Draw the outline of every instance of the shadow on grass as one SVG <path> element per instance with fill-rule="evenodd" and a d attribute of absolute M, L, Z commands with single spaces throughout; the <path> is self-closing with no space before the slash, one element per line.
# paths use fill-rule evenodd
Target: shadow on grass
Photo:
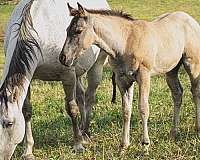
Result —
<path fill-rule="evenodd" d="M 72 125 L 70 117 L 68 115 L 66 116 L 58 112 L 58 113 L 55 114 L 55 117 L 51 116 L 52 117 L 48 118 L 48 112 L 45 119 L 45 115 L 44 115 L 40 118 L 41 117 L 34 118 L 33 116 L 32 123 L 32 127 L 35 144 L 36 149 L 37 148 L 45 148 L 48 146 L 55 148 L 59 147 L 60 144 L 64 144 L 67 146 L 72 146 L 73 142 L 73 136 Z M 90 129 L 92 133 L 92 135 L 96 133 L 104 134 L 104 133 L 109 131 L 112 132 L 113 130 L 113 125 L 115 126 L 114 128 L 119 128 L 121 131 L 122 125 L 122 115 L 115 110 L 112 110 L 114 111 L 108 113 L 103 116 L 97 116 L 95 112 L 93 112 L 93 115 L 91 121 L 91 125 Z M 136 117 L 132 115 L 131 122 L 131 128 L 135 128 L 136 124 Z"/>
<path fill-rule="evenodd" d="M 51 119 L 51 120 L 34 122 L 34 119 L 33 122 L 34 124 L 32 128 L 33 128 L 33 134 L 35 142 L 35 147 L 38 148 L 44 148 L 48 146 L 50 146 L 54 148 L 56 148 L 61 144 L 72 145 L 73 141 L 72 140 L 73 136 L 72 129 L 72 125 L 70 120 L 69 117 L 66 117 L 62 115 L 60 115 L 56 117 Z"/>

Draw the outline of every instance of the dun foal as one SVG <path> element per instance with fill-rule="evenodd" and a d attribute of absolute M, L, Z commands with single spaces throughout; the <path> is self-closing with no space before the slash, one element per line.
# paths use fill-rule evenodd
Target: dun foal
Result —
<path fill-rule="evenodd" d="M 167 84 L 171 90 L 174 103 L 174 113 L 172 133 L 176 137 L 179 118 L 179 113 L 182 100 L 182 88 L 178 78 L 178 72 L 182 63 L 190 77 L 194 102 L 196 106 L 196 126 L 198 134 L 200 134 L 200 44 L 200 25 L 190 16 L 183 12 L 175 12 L 162 15 L 153 21 L 149 22 L 142 20 L 137 20 L 133 19 L 128 15 L 121 12 L 106 10 L 91 10 L 85 9 L 78 3 L 78 10 L 74 9 L 69 6 L 71 16 L 74 16 L 68 29 L 67 38 L 64 49 L 64 51 L 60 56 L 61 63 L 65 65 L 73 62 L 73 60 L 83 54 L 85 50 L 94 44 L 105 50 L 110 57 L 110 63 L 116 75 L 116 81 L 121 93 L 122 100 L 123 120 L 122 147 L 126 148 L 129 144 L 129 134 L 131 111 L 132 106 L 133 84 L 135 80 L 139 86 L 139 111 L 141 116 L 143 129 L 142 140 L 144 151 L 148 152 L 148 147 L 150 143 L 147 124 L 149 115 L 149 105 L 148 101 L 150 89 L 150 80 L 152 75 L 166 74 Z"/>

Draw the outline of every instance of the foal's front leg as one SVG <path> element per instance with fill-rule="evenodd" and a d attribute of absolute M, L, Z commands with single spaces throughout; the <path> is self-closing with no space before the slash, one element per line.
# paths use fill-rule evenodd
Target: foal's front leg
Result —
<path fill-rule="evenodd" d="M 150 74 L 149 70 L 145 67 L 144 66 L 140 66 L 139 73 L 137 79 L 139 86 L 139 110 L 142 121 L 143 133 L 142 138 L 142 142 L 144 153 L 144 154 L 148 154 L 148 148 L 150 144 L 150 141 L 148 133 L 148 126 L 147 126 L 149 114 L 149 105 L 148 101 L 150 89 Z"/>
<path fill-rule="evenodd" d="M 121 75 L 117 75 L 116 80 L 117 80 L 117 84 L 119 88 L 121 95 L 122 99 L 122 103 L 123 121 L 123 125 L 122 138 L 121 145 L 122 149 L 126 149 L 130 144 L 130 122 L 132 110 L 132 101 L 133 95 L 134 83 L 129 83 L 122 77 L 119 76 Z"/>

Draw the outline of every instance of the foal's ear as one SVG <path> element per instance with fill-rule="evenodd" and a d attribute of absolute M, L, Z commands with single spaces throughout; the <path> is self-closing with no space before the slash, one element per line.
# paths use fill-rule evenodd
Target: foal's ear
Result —
<path fill-rule="evenodd" d="M 19 88 L 18 87 L 14 87 L 14 88 L 10 97 L 10 99 L 11 103 L 12 103 L 16 102 L 19 97 Z"/>
<path fill-rule="evenodd" d="M 77 16 L 79 14 L 78 10 L 72 7 L 71 7 L 69 3 L 67 3 L 70 15 L 71 16 Z"/>
<path fill-rule="evenodd" d="M 79 2 L 77 2 L 79 15 L 81 17 L 86 17 L 87 16 L 87 12 L 82 6 Z"/>

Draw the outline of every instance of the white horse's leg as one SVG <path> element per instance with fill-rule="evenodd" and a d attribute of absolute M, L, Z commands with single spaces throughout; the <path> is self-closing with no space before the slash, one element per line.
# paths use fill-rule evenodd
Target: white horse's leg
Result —
<path fill-rule="evenodd" d="M 116 74 L 116 81 L 120 91 L 122 99 L 122 104 L 123 122 L 122 139 L 121 143 L 121 147 L 122 151 L 127 148 L 130 144 L 130 122 L 132 110 L 132 103 L 133 95 L 134 83 L 130 84 L 129 84 L 125 81 L 123 77 L 121 78 L 122 77 L 118 74 Z"/>
<path fill-rule="evenodd" d="M 142 137 L 142 142 L 144 154 L 148 154 L 148 150 L 150 143 L 150 141 L 148 133 L 148 127 L 149 109 L 149 105 L 148 101 L 150 89 L 150 73 L 146 67 L 140 65 L 139 72 L 137 79 L 139 86 L 139 110 L 142 121 L 143 132 Z"/>
<path fill-rule="evenodd" d="M 68 75 L 64 77 L 63 78 L 62 83 L 64 88 L 65 96 L 66 94 L 65 100 L 65 104 L 66 110 L 72 121 L 74 136 L 74 150 L 84 151 L 84 146 L 83 148 L 82 143 L 83 137 L 82 139 L 82 134 L 78 126 L 78 122 L 77 117 L 79 110 L 79 108 L 76 102 L 76 75 L 74 71 L 70 71 L 67 73 L 62 75 Z"/>
<path fill-rule="evenodd" d="M 172 96 L 174 105 L 174 111 L 173 122 L 173 126 L 171 130 L 171 135 L 173 138 L 177 138 L 178 133 L 179 117 L 180 110 L 182 102 L 183 89 L 180 82 L 178 77 L 178 73 L 181 63 L 179 63 L 173 70 L 167 73 L 166 74 L 166 80 L 169 87 L 171 91 Z"/>
<path fill-rule="evenodd" d="M 107 56 L 107 54 L 101 50 L 99 56 L 97 60 L 90 70 L 88 71 L 87 75 L 88 85 L 85 96 L 85 100 L 86 114 L 86 122 L 84 130 L 86 135 L 87 136 L 90 137 L 89 129 L 90 123 L 90 116 L 92 107 L 94 104 L 96 100 L 95 94 L 96 92 L 96 90 L 102 79 L 103 67 L 105 61 Z M 86 138 L 87 141 L 87 137 Z"/>
<path fill-rule="evenodd" d="M 25 130 L 24 145 L 25 149 L 24 151 L 23 158 L 26 160 L 33 160 L 34 158 L 34 156 L 32 152 L 33 150 L 34 140 L 32 134 L 31 124 L 32 110 L 32 106 L 30 102 L 30 88 L 29 86 L 28 92 L 26 98 L 24 102 L 23 109 L 23 113 L 25 120 Z"/>
<path fill-rule="evenodd" d="M 77 77 L 76 93 L 76 97 L 80 112 L 81 116 L 81 127 L 79 128 L 85 128 L 84 126 L 86 122 L 86 116 L 85 101 L 85 91 L 83 86 L 81 77 Z"/>
<path fill-rule="evenodd" d="M 200 64 L 196 64 L 195 62 L 190 61 L 190 64 L 189 61 L 186 59 L 183 60 L 184 67 L 188 74 L 190 78 L 191 84 L 191 91 L 193 96 L 193 100 L 195 104 L 196 110 L 196 128 L 198 136 L 200 136 Z"/>

